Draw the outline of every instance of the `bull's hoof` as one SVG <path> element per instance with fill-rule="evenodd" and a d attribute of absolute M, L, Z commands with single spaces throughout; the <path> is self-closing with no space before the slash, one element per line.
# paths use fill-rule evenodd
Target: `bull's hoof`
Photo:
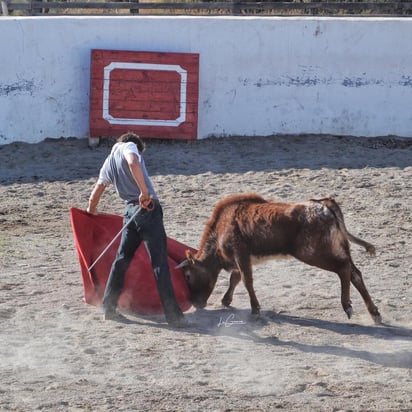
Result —
<path fill-rule="evenodd" d="M 353 309 L 350 305 L 349 307 L 345 309 L 345 313 L 347 314 L 348 319 L 352 319 L 351 318 L 353 314 Z"/>
<path fill-rule="evenodd" d="M 251 312 L 252 317 L 253 316 L 255 316 L 259 317 L 260 315 L 260 307 L 256 308 L 253 308 Z"/>
<path fill-rule="evenodd" d="M 232 299 L 231 299 L 224 297 L 221 301 L 222 305 L 226 307 L 230 307 L 231 303 L 232 303 Z"/>
<path fill-rule="evenodd" d="M 372 315 L 372 317 L 374 321 L 375 324 L 378 325 L 382 324 L 382 318 L 380 314 L 378 313 L 379 314 Z"/>

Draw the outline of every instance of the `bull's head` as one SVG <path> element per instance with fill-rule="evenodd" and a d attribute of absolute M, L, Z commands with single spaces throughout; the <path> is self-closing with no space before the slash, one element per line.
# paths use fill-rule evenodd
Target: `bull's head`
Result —
<path fill-rule="evenodd" d="M 204 308 L 213 290 L 216 283 L 218 273 L 210 267 L 206 262 L 196 259 L 188 249 L 186 252 L 186 259 L 176 267 L 178 268 L 182 268 L 184 272 L 191 296 L 192 304 L 197 308 Z"/>

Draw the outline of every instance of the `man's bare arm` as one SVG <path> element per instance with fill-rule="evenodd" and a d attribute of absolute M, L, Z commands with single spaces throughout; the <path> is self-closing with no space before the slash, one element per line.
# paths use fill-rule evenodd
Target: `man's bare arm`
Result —
<path fill-rule="evenodd" d="M 106 187 L 105 185 L 98 183 L 97 182 L 90 196 L 88 204 L 86 211 L 91 214 L 97 214 L 97 206 L 104 191 Z"/>
<path fill-rule="evenodd" d="M 132 174 L 140 190 L 139 202 L 140 206 L 146 208 L 150 202 L 151 198 L 145 181 L 143 172 L 137 157 L 135 154 L 129 153 L 125 156 Z"/>

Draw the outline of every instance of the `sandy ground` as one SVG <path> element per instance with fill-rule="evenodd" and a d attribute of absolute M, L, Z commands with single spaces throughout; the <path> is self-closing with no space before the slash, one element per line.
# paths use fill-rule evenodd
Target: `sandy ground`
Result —
<path fill-rule="evenodd" d="M 273 199 L 299 201 L 314 197 L 334 196 L 342 207 L 349 231 L 377 245 L 377 256 L 371 259 L 355 244 L 352 249 L 353 259 L 362 272 L 372 297 L 382 313 L 384 324 L 375 327 L 356 289 L 351 288 L 355 315 L 349 321 L 340 305 L 340 285 L 336 275 L 303 264 L 295 260 L 271 261 L 255 267 L 255 290 L 262 306 L 262 321 L 251 322 L 249 300 L 243 285 L 238 286 L 231 309 L 221 308 L 220 300 L 228 284 L 228 274 L 223 272 L 204 312 L 189 310 L 186 317 L 194 324 L 186 331 L 168 328 L 162 316 L 143 316 L 127 313 L 131 324 L 103 322 L 101 308 L 84 304 L 80 270 L 71 230 L 68 211 L 71 206 L 84 208 L 100 167 L 113 142 L 105 139 L 98 148 L 90 149 L 86 139 L 56 139 L 34 144 L 14 143 L 0 148 L 0 411 L 15 411 L 412 411 L 412 140 L 392 138 L 373 139 L 325 136 L 280 137 L 209 139 L 191 143 L 150 141 L 145 158 L 164 208 L 166 228 L 169 236 L 198 248 L 204 225 L 218 199 L 233 193 L 255 191 Z M 124 206 L 110 188 L 103 196 L 100 211 L 121 214 Z"/>

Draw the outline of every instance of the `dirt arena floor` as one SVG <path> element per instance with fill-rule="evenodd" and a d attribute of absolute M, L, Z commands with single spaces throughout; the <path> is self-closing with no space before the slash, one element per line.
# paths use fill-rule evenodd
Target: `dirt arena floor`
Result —
<path fill-rule="evenodd" d="M 376 245 L 378 255 L 371 259 L 357 244 L 352 247 L 353 259 L 362 272 L 367 286 L 383 317 L 383 325 L 374 325 L 359 294 L 351 288 L 354 316 L 348 320 L 340 305 L 340 284 L 337 276 L 291 259 L 271 261 L 254 268 L 255 290 L 262 307 L 262 319 L 256 323 L 250 320 L 249 298 L 242 284 L 236 289 L 232 309 L 223 309 L 220 300 L 228 284 L 228 273 L 222 272 L 206 310 L 185 312 L 192 326 L 182 331 L 167 327 L 163 316 L 144 316 L 128 313 L 130 324 L 103 321 L 101 308 L 85 304 L 79 265 L 69 219 L 69 207 L 85 208 L 100 167 L 112 144 L 111 140 L 103 140 L 98 148 L 89 149 L 87 139 L 49 139 L 37 144 L 15 143 L 0 147 L 0 411 L 316 411 L 412 411 L 412 139 L 388 138 L 359 138 L 309 135 L 298 136 L 210 139 L 189 143 L 183 142 L 150 141 L 144 158 L 164 208 L 165 224 L 169 236 L 194 247 L 198 247 L 205 223 L 217 201 L 228 194 L 254 191 L 272 199 L 298 201 L 327 196 L 335 197 L 344 212 L 347 227 L 354 234 Z M 121 215 L 124 207 L 112 189 L 107 189 L 99 210 Z"/>

